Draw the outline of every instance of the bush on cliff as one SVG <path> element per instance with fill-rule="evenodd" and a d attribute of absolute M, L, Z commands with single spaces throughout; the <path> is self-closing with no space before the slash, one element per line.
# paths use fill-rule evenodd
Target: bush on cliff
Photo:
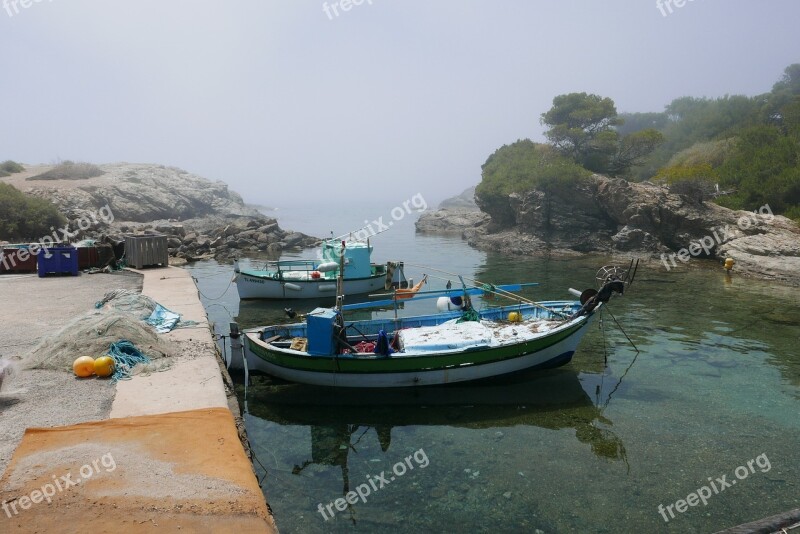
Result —
<path fill-rule="evenodd" d="M 509 201 L 509 195 L 513 193 L 522 193 L 536 189 L 552 194 L 564 196 L 577 184 L 592 174 L 573 161 L 561 155 L 552 146 L 536 143 L 526 139 L 502 147 L 490 155 L 482 167 L 482 182 L 476 187 L 475 197 L 479 207 L 491 216 L 493 221 L 504 226 L 513 224 L 515 220 Z"/>
<path fill-rule="evenodd" d="M 37 240 L 41 237 L 52 233 L 51 227 L 57 227 L 64 224 L 66 220 L 59 212 L 55 206 L 46 200 L 26 195 L 14 187 L 8 184 L 0 183 L 0 239 L 9 241 L 30 240 Z"/>
<path fill-rule="evenodd" d="M 699 163 L 690 165 L 681 164 L 663 168 L 655 177 L 654 181 L 667 184 L 671 193 L 679 194 L 692 201 L 700 203 L 713 198 L 719 178 L 718 174 L 709 163 Z"/>
<path fill-rule="evenodd" d="M 27 180 L 78 180 L 87 179 L 103 175 L 104 171 L 94 164 L 82 162 L 75 162 L 67 160 L 59 164 L 50 170 L 35 176 L 27 178 Z"/>
<path fill-rule="evenodd" d="M 4 177 L 16 173 L 22 172 L 26 169 L 20 164 L 11 160 L 6 160 L 0 164 L 0 177 Z"/>
<path fill-rule="evenodd" d="M 785 134 L 780 128 L 772 126 L 756 126 L 746 130 L 739 136 L 733 153 L 720 168 L 721 181 L 727 187 L 734 188 L 738 191 L 729 197 L 721 197 L 719 203 L 731 208 L 752 210 L 768 203 L 775 214 L 785 214 L 796 217 L 800 209 L 800 142 L 792 135 Z"/>

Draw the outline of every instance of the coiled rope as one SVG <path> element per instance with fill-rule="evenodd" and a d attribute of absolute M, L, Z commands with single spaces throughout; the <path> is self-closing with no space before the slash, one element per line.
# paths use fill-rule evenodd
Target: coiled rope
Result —
<path fill-rule="evenodd" d="M 110 345 L 108 354 L 114 361 L 114 371 L 112 375 L 112 382 L 131 379 L 133 368 L 138 364 L 147 364 L 151 362 L 150 358 L 141 352 L 132 342 L 123 339 Z"/>

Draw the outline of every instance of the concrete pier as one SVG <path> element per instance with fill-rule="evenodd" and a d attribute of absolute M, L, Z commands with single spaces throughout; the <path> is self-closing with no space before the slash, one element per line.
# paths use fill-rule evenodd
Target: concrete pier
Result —
<path fill-rule="evenodd" d="M 230 397 L 221 375 L 216 348 L 204 310 L 189 272 L 174 267 L 141 271 L 143 294 L 198 324 L 163 335 L 183 349 L 166 371 L 137 375 L 114 386 L 106 380 L 79 380 L 62 371 L 26 371 L 28 389 L 10 402 L 0 399 L 0 409 L 8 406 L 8 416 L 19 418 L 19 412 L 32 411 L 30 419 L 42 428 L 27 428 L 0 480 L 0 532 L 152 532 L 161 531 L 212 532 L 278 532 L 239 437 L 236 420 L 229 407 Z M 107 407 L 97 406 L 90 421 L 62 426 L 41 425 L 42 421 L 58 423 L 34 412 L 47 412 L 59 402 L 58 389 L 108 390 L 114 400 Z M 86 301 L 100 300 L 112 275 L 83 275 L 77 279 L 40 280 L 33 277 L 0 280 L 0 291 L 10 288 L 29 299 L 45 284 L 55 288 L 60 283 L 86 291 L 91 277 L 99 282 L 96 294 L 82 296 Z M 56 306 L 51 306 L 54 321 L 50 323 L 53 332 L 66 322 Z M 43 378 L 51 378 L 49 397 L 34 388 Z M 39 405 L 25 401 L 37 393 L 44 401 Z M 0 320 L 14 312 L 0 307 Z M 41 298 L 52 298 L 52 292 L 41 294 Z M 61 424 L 74 422 L 75 418 L 66 418 Z M 0 416 L 0 425 L 7 414 L 4 410 Z M 48 306 L 38 307 L 45 314 Z"/>

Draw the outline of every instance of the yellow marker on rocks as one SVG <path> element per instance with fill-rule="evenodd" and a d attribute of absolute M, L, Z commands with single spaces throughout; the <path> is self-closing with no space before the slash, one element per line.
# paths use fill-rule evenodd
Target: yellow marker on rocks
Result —
<path fill-rule="evenodd" d="M 73 370 L 76 376 L 83 378 L 92 376 L 95 371 L 95 360 L 88 356 L 83 356 L 76 359 L 73 364 Z"/>
<path fill-rule="evenodd" d="M 724 267 L 727 271 L 731 270 L 735 263 L 734 259 L 729 257 L 725 259 L 724 266 Z"/>

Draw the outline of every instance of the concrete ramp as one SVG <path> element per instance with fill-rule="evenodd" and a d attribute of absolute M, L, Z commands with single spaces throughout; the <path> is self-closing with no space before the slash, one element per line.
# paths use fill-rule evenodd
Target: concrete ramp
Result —
<path fill-rule="evenodd" d="M 270 533 L 277 532 L 249 462 L 241 446 L 232 414 L 227 408 L 207 408 L 190 411 L 116 419 L 48 429 L 28 429 L 0 483 L 0 532 L 159 532 Z"/>

